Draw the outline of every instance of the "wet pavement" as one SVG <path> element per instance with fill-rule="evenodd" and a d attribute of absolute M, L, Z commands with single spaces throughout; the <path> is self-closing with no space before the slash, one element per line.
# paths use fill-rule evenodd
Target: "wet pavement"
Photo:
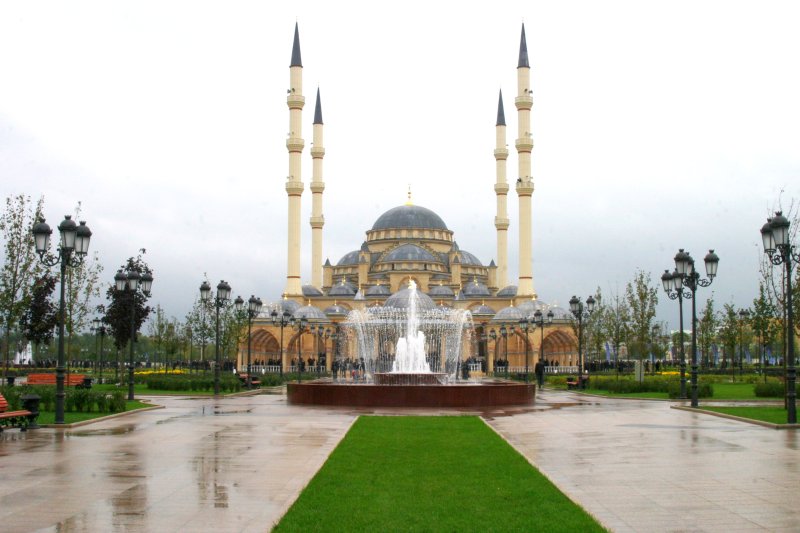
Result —
<path fill-rule="evenodd" d="M 134 414 L 67 430 L 42 429 L 23 433 L 12 429 L 0 434 L 0 531 L 268 531 L 290 506 L 360 413 L 409 414 L 451 414 L 455 411 L 387 409 L 378 411 L 298 407 L 288 406 L 282 395 L 262 395 L 216 399 L 156 398 L 166 408 Z M 478 414 L 572 498 L 612 531 L 800 531 L 800 430 L 781 431 L 670 408 L 669 403 L 598 398 L 544 390 L 533 407 L 494 410 Z"/>

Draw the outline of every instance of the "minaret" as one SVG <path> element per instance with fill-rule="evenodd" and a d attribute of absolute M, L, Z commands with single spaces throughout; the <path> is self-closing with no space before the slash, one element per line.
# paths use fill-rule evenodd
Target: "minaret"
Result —
<path fill-rule="evenodd" d="M 287 281 L 284 293 L 289 296 L 302 296 L 300 275 L 301 239 L 300 229 L 301 223 L 301 196 L 304 189 L 301 173 L 301 156 L 304 145 L 302 134 L 302 111 L 304 104 L 304 98 L 302 94 L 302 65 L 300 49 L 298 24 L 295 29 L 290 68 L 290 87 L 288 91 L 287 102 L 290 112 L 290 129 L 286 143 L 289 154 L 289 173 L 285 187 L 288 197 L 288 232 Z"/>
<path fill-rule="evenodd" d="M 499 97 L 496 127 L 496 147 L 494 151 L 494 156 L 496 160 L 496 183 L 494 187 L 497 198 L 497 214 L 495 218 L 495 224 L 497 232 L 497 286 L 501 288 L 507 286 L 508 268 L 508 234 L 509 220 L 507 210 L 507 195 L 509 188 L 506 175 L 506 165 L 508 154 L 506 142 L 506 126 L 501 89 Z"/>
<path fill-rule="evenodd" d="M 533 103 L 530 88 L 530 71 L 524 26 L 523 23 L 521 36 L 517 75 L 518 85 L 518 95 L 515 102 L 518 113 L 518 137 L 515 143 L 518 154 L 518 177 L 516 185 L 516 190 L 519 200 L 519 282 L 517 296 L 527 298 L 536 297 L 533 284 L 532 261 L 532 234 L 531 197 L 534 189 L 531 177 L 531 153 L 533 146 L 533 142 L 530 131 L 530 113 Z"/>
<path fill-rule="evenodd" d="M 322 249 L 324 218 L 322 207 L 322 194 L 325 188 L 323 179 L 322 166 L 325 151 L 323 145 L 323 123 L 319 87 L 317 91 L 313 128 L 313 142 L 310 152 L 313 159 L 313 173 L 310 188 L 312 192 L 312 215 L 310 219 L 310 223 L 312 230 L 312 285 L 320 290 L 323 286 L 322 263 Z"/>

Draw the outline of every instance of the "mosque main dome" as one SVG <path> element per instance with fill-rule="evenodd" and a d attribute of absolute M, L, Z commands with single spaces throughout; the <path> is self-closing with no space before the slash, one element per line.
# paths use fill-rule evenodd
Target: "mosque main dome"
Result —
<path fill-rule="evenodd" d="M 373 225 L 372 230 L 380 230 L 405 228 L 428 229 L 448 230 L 447 226 L 441 218 L 433 211 L 424 207 L 413 205 L 402 205 L 391 209 L 382 214 Z"/>

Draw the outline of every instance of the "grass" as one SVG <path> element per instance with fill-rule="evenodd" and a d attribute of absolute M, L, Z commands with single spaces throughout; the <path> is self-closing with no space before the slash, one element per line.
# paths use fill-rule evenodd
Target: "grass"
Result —
<path fill-rule="evenodd" d="M 108 416 L 115 413 L 85 412 L 65 412 L 64 416 L 66 424 L 70 424 L 103 417 Z M 55 424 L 55 411 L 41 411 L 37 420 L 37 424 Z M 126 402 L 126 411 L 129 411 L 152 406 L 135 400 Z"/>
<path fill-rule="evenodd" d="M 712 383 L 713 391 L 714 391 L 712 400 L 737 400 L 760 401 L 773 401 L 779 398 L 768 398 L 756 397 L 754 391 L 755 384 L 749 383 L 740 383 Z M 667 399 L 669 394 L 663 392 L 616 393 L 614 393 L 604 390 L 596 389 L 587 389 L 586 392 L 609 397 L 628 398 Z M 687 379 L 687 394 L 691 394 L 691 384 Z"/>
<path fill-rule="evenodd" d="M 213 390 L 209 391 L 186 391 L 164 390 L 152 389 L 148 388 L 146 384 L 138 384 L 134 383 L 134 395 L 169 395 L 192 396 L 213 396 Z M 98 390 L 110 391 L 121 390 L 127 394 L 128 389 L 128 385 L 118 386 L 115 384 L 96 384 L 92 386 L 92 388 Z"/>
<path fill-rule="evenodd" d="M 702 407 L 705 410 L 722 413 L 740 417 L 762 421 L 775 424 L 787 424 L 787 411 L 783 407 L 777 406 L 727 406 L 725 407 Z"/>
<path fill-rule="evenodd" d="M 655 399 L 668 399 L 668 393 L 664 392 L 648 392 L 626 393 L 612 393 L 606 390 L 594 389 L 589 389 L 582 391 L 586 393 L 615 398 L 632 398 Z"/>
<path fill-rule="evenodd" d="M 605 531 L 592 517 L 572 502 L 510 446 L 476 417 L 369 417 L 359 419 L 274 530 L 278 532 L 297 531 L 567 531 Z"/>

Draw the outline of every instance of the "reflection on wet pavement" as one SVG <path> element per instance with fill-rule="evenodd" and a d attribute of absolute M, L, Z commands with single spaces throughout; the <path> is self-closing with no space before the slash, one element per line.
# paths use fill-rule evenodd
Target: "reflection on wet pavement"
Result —
<path fill-rule="evenodd" d="M 360 414 L 480 415 L 557 485 L 613 531 L 716 531 L 731 530 L 800 531 L 797 502 L 800 456 L 797 431 L 778 431 L 669 408 L 669 403 L 605 399 L 555 391 L 543 391 L 534 406 L 486 410 L 332 409 L 288 406 L 283 395 L 264 395 L 222 399 L 158 397 L 165 409 L 144 412 L 68 430 L 6 431 L 0 435 L 0 527 L 4 531 L 266 531 L 280 518 Z"/>

